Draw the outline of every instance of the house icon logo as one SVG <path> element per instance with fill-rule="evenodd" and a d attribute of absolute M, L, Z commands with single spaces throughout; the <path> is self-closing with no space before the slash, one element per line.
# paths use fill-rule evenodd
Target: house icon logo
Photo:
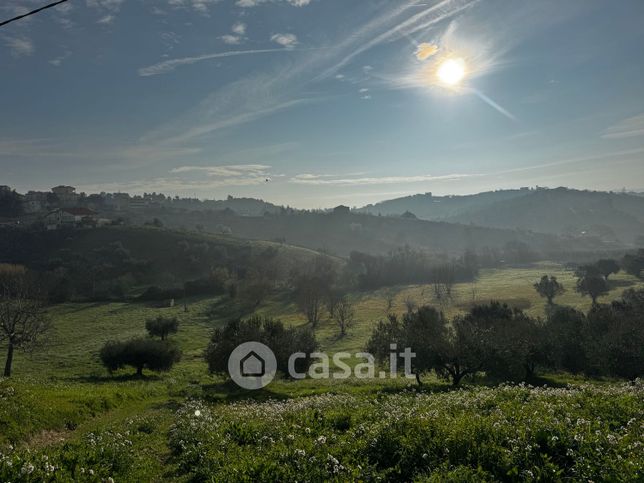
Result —
<path fill-rule="evenodd" d="M 265 368 L 266 364 L 263 358 L 256 353 L 255 351 L 251 351 L 245 356 L 240 360 L 240 374 L 244 377 L 263 377 L 265 374 Z"/>
<path fill-rule="evenodd" d="M 272 381 L 275 375 L 277 367 L 276 359 L 272 350 L 267 346 L 258 342 L 245 342 L 236 347 L 231 353 L 228 360 L 228 369 L 231 379 L 238 385 L 243 388 L 251 390 L 259 389 L 264 387 Z"/>

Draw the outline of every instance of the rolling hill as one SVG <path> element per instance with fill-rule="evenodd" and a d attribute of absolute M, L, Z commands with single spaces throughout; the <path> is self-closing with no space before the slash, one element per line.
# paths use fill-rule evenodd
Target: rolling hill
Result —
<path fill-rule="evenodd" d="M 429 193 L 400 198 L 365 206 L 360 211 L 373 214 L 398 215 L 408 211 L 422 219 L 471 224 L 499 228 L 508 228 L 575 237 L 596 237 L 604 241 L 611 241 L 631 245 L 644 235 L 644 198 L 632 194 L 592 191 L 581 191 L 564 188 L 548 189 L 533 189 L 505 190 L 462 196 L 433 196 Z"/>
<path fill-rule="evenodd" d="M 475 226 L 471 223 L 453 223 L 397 217 L 381 216 L 351 212 L 293 212 L 275 215 L 255 216 L 240 216 L 228 210 L 216 212 L 193 212 L 180 215 L 166 212 L 156 214 L 168 226 L 179 228 L 195 226 L 214 233 L 231 233 L 235 236 L 247 239 L 280 241 L 291 245 L 300 246 L 341 256 L 348 256 L 353 250 L 374 254 L 383 254 L 401 247 L 406 246 L 434 253 L 460 256 L 466 250 L 502 249 L 508 244 L 523 244 L 547 257 L 564 252 L 614 250 L 621 248 L 617 244 L 592 238 L 571 241 L 570 237 L 504 228 Z"/>

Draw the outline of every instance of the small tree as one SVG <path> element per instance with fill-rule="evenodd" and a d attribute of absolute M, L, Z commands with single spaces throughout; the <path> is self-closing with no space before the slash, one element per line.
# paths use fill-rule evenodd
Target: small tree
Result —
<path fill-rule="evenodd" d="M 470 338 L 470 349 L 477 357 L 486 373 L 494 378 L 514 380 L 527 379 L 531 378 L 539 365 L 546 365 L 545 336 L 543 326 L 539 321 L 524 314 L 521 310 L 494 301 L 487 304 L 474 306 L 462 319 L 466 324 L 460 328 L 457 322 L 462 318 L 457 318 L 453 324 L 456 329 L 460 329 L 464 337 Z"/>
<path fill-rule="evenodd" d="M 553 276 L 543 275 L 539 282 L 536 282 L 534 285 L 535 290 L 539 293 L 540 296 L 547 299 L 548 305 L 553 305 L 555 297 L 565 292 L 563 285 L 558 282 L 556 277 Z"/>
<path fill-rule="evenodd" d="M 393 291 L 389 290 L 386 293 L 385 297 L 385 301 L 384 314 L 386 316 L 390 315 L 393 311 L 393 309 L 395 301 L 395 294 Z"/>
<path fill-rule="evenodd" d="M 0 342 L 7 340 L 7 354 L 4 369 L 4 377 L 11 377 L 13 358 L 15 349 L 20 349 L 24 351 L 33 351 L 42 344 L 44 335 L 50 330 L 51 326 L 50 320 L 45 313 L 40 292 L 33 276 L 24 267 L 13 265 L 0 265 Z"/>
<path fill-rule="evenodd" d="M 155 318 L 146 320 L 145 327 L 151 337 L 159 337 L 163 342 L 171 334 L 175 334 L 178 332 L 179 322 L 176 317 L 170 318 L 159 316 Z"/>
<path fill-rule="evenodd" d="M 143 374 L 143 368 L 155 371 L 168 371 L 172 368 L 174 364 L 180 360 L 181 353 L 176 345 L 165 341 L 138 338 L 127 341 L 111 341 L 106 343 L 101 350 L 99 354 L 101 360 L 104 366 L 111 372 L 116 370 L 125 366 L 130 366 L 136 368 L 136 373 L 140 378 Z"/>
<path fill-rule="evenodd" d="M 332 316 L 338 325 L 340 330 L 340 336 L 343 337 L 345 336 L 349 327 L 353 325 L 355 313 L 353 306 L 348 297 L 344 295 L 336 302 Z"/>
<path fill-rule="evenodd" d="M 580 276 L 577 281 L 576 289 L 581 295 L 585 296 L 587 295 L 591 297 L 593 306 L 597 304 L 597 298 L 608 293 L 609 289 L 607 282 L 602 276 L 595 273 L 585 273 Z"/>
<path fill-rule="evenodd" d="M 453 385 L 457 386 L 465 376 L 481 370 L 483 363 L 482 354 L 476 345 L 480 338 L 477 332 L 473 330 L 469 320 L 461 318 L 456 319 L 451 326 L 443 314 L 428 306 L 424 306 L 415 311 L 405 313 L 400 321 L 396 315 L 390 315 L 387 320 L 378 323 L 369 340 L 366 350 L 383 363 L 390 360 L 390 344 L 396 344 L 399 352 L 408 347 L 416 354 L 412 361 L 411 371 L 415 374 L 417 382 L 421 385 L 421 374 L 432 369 L 441 377 L 451 380 Z M 402 367 L 402 361 L 397 361 L 398 367 Z"/>
<path fill-rule="evenodd" d="M 614 301 L 609 305 L 594 306 L 587 314 L 587 326 L 584 341 L 584 347 L 587 354 L 587 364 L 584 371 L 589 375 L 604 375 L 622 377 L 633 380 L 644 375 L 644 290 L 637 290 L 630 289 L 624 293 L 621 300 Z"/>
<path fill-rule="evenodd" d="M 414 299 L 410 296 L 406 296 L 404 303 L 406 310 L 407 313 L 410 313 L 417 309 L 418 305 Z"/>
<path fill-rule="evenodd" d="M 317 326 L 321 318 L 324 301 L 328 298 L 337 275 L 336 268 L 330 258 L 326 256 L 317 256 L 311 265 L 297 269 L 291 276 L 291 283 L 294 289 L 296 302 L 299 308 L 305 315 L 308 321 L 314 329 Z"/>
<path fill-rule="evenodd" d="M 644 249 L 639 249 L 637 253 L 633 254 L 628 254 L 623 257 L 622 262 L 622 266 L 626 272 L 632 275 L 637 277 L 641 277 L 644 270 Z"/>
<path fill-rule="evenodd" d="M 613 259 L 602 259 L 596 262 L 596 267 L 603 277 L 607 280 L 611 274 L 615 274 L 619 272 L 620 267 L 617 261 Z"/>
<path fill-rule="evenodd" d="M 288 374 L 288 360 L 291 354 L 298 352 L 309 354 L 317 349 L 317 344 L 312 330 L 304 328 L 285 327 L 281 321 L 268 318 L 252 317 L 246 320 L 237 319 L 229 321 L 223 328 L 216 328 L 213 332 L 209 343 L 204 355 L 210 372 L 218 374 L 228 374 L 228 360 L 233 350 L 239 345 L 245 342 L 261 342 L 270 348 L 275 354 L 277 365 L 277 370 L 285 374 Z M 296 370 L 301 373 L 312 363 L 309 357 L 296 360 Z"/>

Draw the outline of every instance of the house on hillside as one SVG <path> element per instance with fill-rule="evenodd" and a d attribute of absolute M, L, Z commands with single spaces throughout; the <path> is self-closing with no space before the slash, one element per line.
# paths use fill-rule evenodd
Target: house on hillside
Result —
<path fill-rule="evenodd" d="M 30 191 L 24 195 L 22 201 L 22 209 L 25 214 L 32 214 L 41 212 L 45 210 L 47 205 L 47 192 Z"/>
<path fill-rule="evenodd" d="M 94 226 L 98 223 L 97 212 L 87 208 L 77 207 L 79 208 L 62 208 L 51 211 L 45 217 L 44 222 L 48 230 L 57 229 L 64 226 L 72 226 L 87 225 Z"/>
<path fill-rule="evenodd" d="M 333 214 L 349 214 L 350 212 L 350 208 L 347 206 L 344 205 L 340 205 L 333 208 Z"/>
<path fill-rule="evenodd" d="M 56 196 L 60 207 L 65 208 L 72 207 L 76 205 L 78 200 L 79 195 L 75 193 L 76 188 L 69 186 L 60 185 L 55 187 L 51 189 L 52 193 Z"/>

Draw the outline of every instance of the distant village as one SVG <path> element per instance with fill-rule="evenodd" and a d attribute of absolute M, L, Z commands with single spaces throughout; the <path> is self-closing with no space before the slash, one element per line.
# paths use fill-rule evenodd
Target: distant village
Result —
<path fill-rule="evenodd" d="M 22 195 L 9 186 L 0 185 L 0 225 L 27 226 L 37 225 L 48 230 L 55 230 L 64 227 L 93 227 L 123 223 L 125 219 L 133 216 L 139 218 L 145 213 L 151 213 L 160 211 L 227 210 L 234 209 L 235 213 L 241 215 L 257 215 L 266 213 L 277 214 L 286 209 L 262 201 L 248 198 L 234 198 L 230 196 L 225 200 L 202 200 L 191 198 L 170 197 L 159 193 L 145 193 L 141 195 L 131 195 L 127 193 L 103 193 L 95 194 L 77 193 L 76 188 L 72 186 L 61 185 L 53 187 L 50 191 L 29 191 Z"/>

